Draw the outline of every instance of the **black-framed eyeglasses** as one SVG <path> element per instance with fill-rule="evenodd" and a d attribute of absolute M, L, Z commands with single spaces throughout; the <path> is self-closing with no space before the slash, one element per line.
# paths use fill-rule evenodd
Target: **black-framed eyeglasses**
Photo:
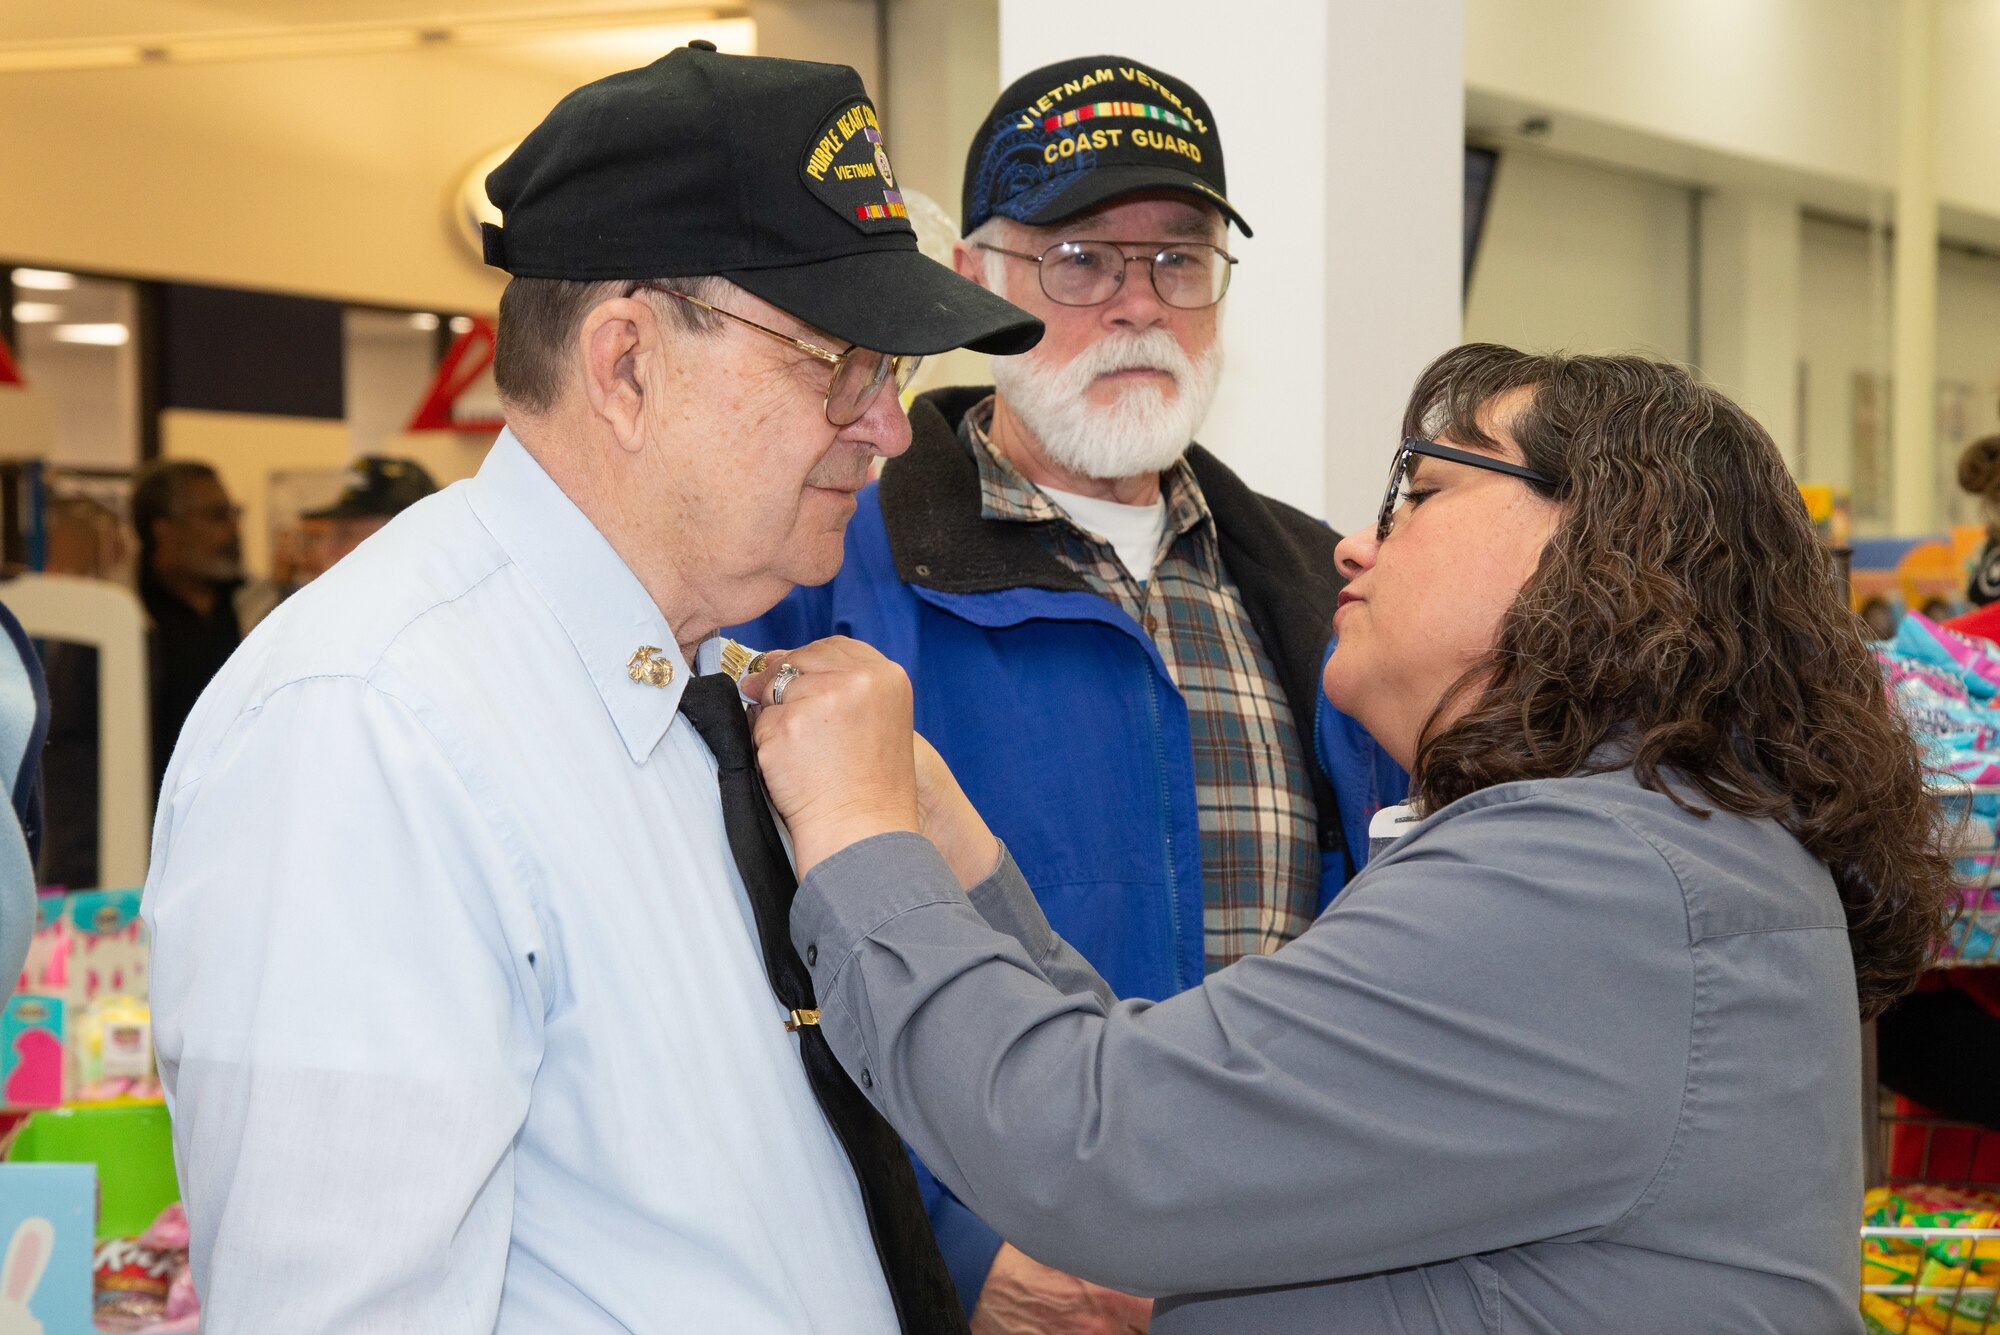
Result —
<path fill-rule="evenodd" d="M 1393 463 L 1388 485 L 1379 513 L 1376 534 L 1378 544 L 1385 541 L 1393 530 L 1395 517 L 1404 500 L 1403 492 L 1412 460 L 1417 457 L 1428 457 L 1519 478 L 1552 492 L 1556 489 L 1556 483 L 1535 470 L 1485 455 L 1422 439 L 1406 438 L 1402 442 Z"/>
<path fill-rule="evenodd" d="M 1042 291 L 1053 301 L 1068 306 L 1096 306 L 1111 300 L 1122 287 L 1130 263 L 1147 263 L 1154 290 L 1164 304 L 1182 309 L 1203 309 L 1219 302 L 1228 289 L 1232 269 L 1239 261 L 1212 244 L 1092 240 L 1060 242 L 1035 255 L 975 242 L 981 249 L 1037 264 Z M 1127 248 L 1138 248 L 1151 253 L 1127 255 Z"/>
<path fill-rule="evenodd" d="M 920 355 L 891 355 L 852 345 L 839 353 L 770 328 L 665 285 L 639 280 L 625 294 L 628 298 L 641 289 L 667 294 L 781 341 L 835 368 L 825 398 L 825 415 L 830 425 L 844 427 L 858 421 L 881 388 L 893 377 L 898 395 L 906 389 L 924 358 Z"/>

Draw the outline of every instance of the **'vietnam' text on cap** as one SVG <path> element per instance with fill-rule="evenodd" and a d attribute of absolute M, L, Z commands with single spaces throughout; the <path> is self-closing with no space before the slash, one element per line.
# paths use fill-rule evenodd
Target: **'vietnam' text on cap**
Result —
<path fill-rule="evenodd" d="M 697 42 L 644 67 L 600 80 L 570 93 L 487 179 L 488 195 L 503 214 L 503 225 L 484 228 L 486 261 L 516 276 L 590 280 L 721 276 L 828 334 L 886 354 L 928 354 L 963 346 L 1004 355 L 1022 352 L 1038 342 L 1043 326 L 1031 316 L 919 253 L 873 107 L 856 72 L 845 66 L 722 54 Z"/>
<path fill-rule="evenodd" d="M 1252 230 L 1227 198 L 1221 143 L 1206 101 L 1184 81 L 1129 59 L 1104 54 L 1053 64 L 1025 75 L 1003 91 L 970 147 L 963 186 L 962 227 L 967 234 L 995 215 L 1032 225 L 1053 224 L 1112 198 L 1144 190 L 1182 190 L 1213 204 L 1248 237 Z"/>

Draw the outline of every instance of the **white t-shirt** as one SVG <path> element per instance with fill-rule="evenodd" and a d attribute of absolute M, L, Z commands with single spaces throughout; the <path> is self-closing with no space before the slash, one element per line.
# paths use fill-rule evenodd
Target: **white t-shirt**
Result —
<path fill-rule="evenodd" d="M 1163 495 L 1149 505 L 1129 505 L 1043 487 L 1042 491 L 1068 514 L 1084 530 L 1108 541 L 1129 574 L 1143 584 L 1149 579 L 1166 526 L 1166 509 Z"/>

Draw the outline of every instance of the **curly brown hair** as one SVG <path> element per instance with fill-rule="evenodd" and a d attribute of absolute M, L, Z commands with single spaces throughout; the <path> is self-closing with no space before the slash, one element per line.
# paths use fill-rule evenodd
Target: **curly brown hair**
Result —
<path fill-rule="evenodd" d="M 1412 786 L 1427 810 L 1495 784 L 1632 767 L 1640 783 L 1706 815 L 1681 789 L 1720 810 L 1777 821 L 1831 870 L 1846 912 L 1863 1018 L 1872 1017 L 1909 989 L 1943 943 L 1957 902 L 1943 816 L 1926 789 L 1921 751 L 1887 700 L 1881 675 L 1778 450 L 1763 429 L 1738 406 L 1679 367 L 1635 356 L 1537 356 L 1486 343 L 1449 351 L 1421 375 L 1407 408 L 1403 434 L 1498 448 L 1487 428 L 1505 429 L 1565 510 L 1558 529 L 1501 625 L 1495 648 L 1448 692 L 1420 738 Z M 1493 422 L 1492 400 L 1513 389 L 1529 390 L 1511 421 Z"/>

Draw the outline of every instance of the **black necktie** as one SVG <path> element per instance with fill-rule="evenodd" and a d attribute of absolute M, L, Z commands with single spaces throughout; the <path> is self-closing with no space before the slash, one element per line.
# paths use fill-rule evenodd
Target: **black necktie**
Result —
<path fill-rule="evenodd" d="M 899 1136 L 846 1076 L 815 1021 L 797 1028 L 803 1064 L 812 1090 L 850 1160 L 903 1335 L 951 1335 L 969 1331 L 960 1302 L 926 1216 L 915 1176 Z M 780 1004 L 792 1011 L 814 1012 L 816 1005 L 810 974 L 791 943 L 788 915 L 798 886 L 754 762 L 750 729 L 735 681 L 719 673 L 699 676 L 685 688 L 679 710 L 698 729 L 717 761 L 721 802 L 729 843 L 752 906 L 767 975 Z"/>

